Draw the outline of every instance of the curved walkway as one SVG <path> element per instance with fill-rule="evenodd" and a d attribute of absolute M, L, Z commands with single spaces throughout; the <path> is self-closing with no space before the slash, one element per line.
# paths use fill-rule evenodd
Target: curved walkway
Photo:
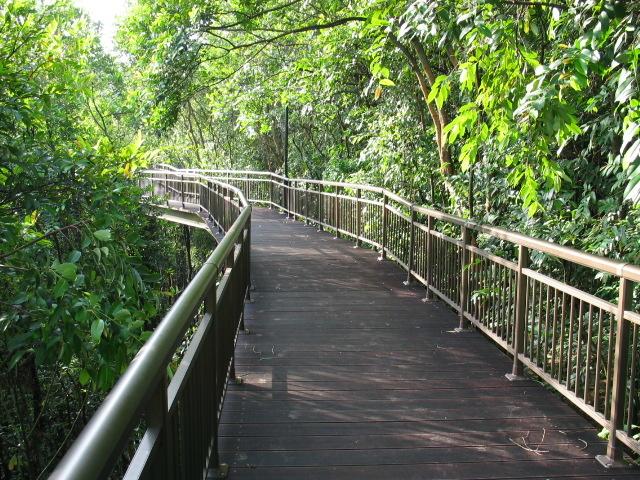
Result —
<path fill-rule="evenodd" d="M 245 325 L 249 332 L 240 336 L 236 350 L 236 372 L 245 384 L 229 386 L 221 420 L 220 437 L 221 461 L 230 464 L 230 479 L 397 479 L 571 478 L 575 479 L 637 477 L 633 470 L 607 471 L 593 459 L 606 448 L 593 426 L 558 397 L 534 381 L 510 382 L 503 375 L 511 369 L 511 360 L 477 332 L 453 333 L 458 317 L 439 301 L 423 302 L 424 288 L 403 286 L 406 274 L 391 262 L 378 262 L 376 253 L 291 220 L 271 210 L 254 209 L 252 229 L 252 303 L 246 306 Z"/>

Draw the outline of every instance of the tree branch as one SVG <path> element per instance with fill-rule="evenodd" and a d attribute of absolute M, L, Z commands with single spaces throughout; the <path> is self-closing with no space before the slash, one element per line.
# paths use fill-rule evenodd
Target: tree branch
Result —
<path fill-rule="evenodd" d="M 563 10 L 568 8 L 568 6 L 563 4 L 545 2 L 541 2 L 521 0 L 504 0 L 500 3 L 504 4 L 526 6 L 539 6 L 563 9 Z"/>
<path fill-rule="evenodd" d="M 243 17 L 243 19 L 230 24 L 223 25 L 216 27 L 209 27 L 205 30 L 226 30 L 236 26 L 240 25 L 244 22 L 252 20 L 271 13 L 285 9 L 298 3 L 302 0 L 293 0 L 289 2 L 281 5 L 277 5 L 271 8 L 266 9 L 255 13 L 251 15 L 246 15 L 241 12 L 232 12 L 232 14 Z"/>
<path fill-rule="evenodd" d="M 316 31 L 333 28 L 345 24 L 356 21 L 365 21 L 367 17 L 356 16 L 353 16 L 335 20 L 334 21 L 322 24 L 312 24 L 282 32 L 280 34 L 250 42 L 243 44 L 238 44 L 233 50 L 252 47 L 258 45 L 272 43 L 287 36 L 312 31 Z"/>
<path fill-rule="evenodd" d="M 77 223 L 58 228 L 47 233 L 42 236 L 27 243 L 18 247 L 7 253 L 0 255 L 0 260 L 4 259 L 14 254 L 19 251 L 43 240 L 53 235 L 60 233 L 65 230 L 77 227 L 85 222 L 77 222 Z"/>

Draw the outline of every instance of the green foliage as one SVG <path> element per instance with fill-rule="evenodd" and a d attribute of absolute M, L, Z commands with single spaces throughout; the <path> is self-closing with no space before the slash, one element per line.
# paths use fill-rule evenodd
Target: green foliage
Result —
<path fill-rule="evenodd" d="M 186 283 L 182 237 L 149 217 L 134 175 L 136 170 L 147 165 L 154 152 L 144 146 L 137 119 L 129 115 L 131 104 L 122 65 L 101 50 L 94 28 L 70 1 L 0 0 L 0 223 L 0 357 L 2 369 L 0 476 L 11 475 L 20 478 L 39 478 L 46 473 L 86 421 L 94 407 L 122 373 L 154 327 L 168 302 Z"/>
<path fill-rule="evenodd" d="M 62 375 L 65 390 L 80 392 L 71 404 L 76 406 L 99 401 L 152 330 L 164 305 L 186 284 L 189 276 L 181 229 L 163 227 L 147 218 L 134 172 L 156 158 L 177 165 L 284 170 L 284 109 L 289 107 L 289 162 L 291 175 L 382 184 L 414 201 L 597 253 L 636 262 L 640 254 L 640 100 L 638 80 L 640 7 L 636 3 L 607 0 L 567 1 L 562 5 L 494 0 L 336 1 L 137 0 L 117 36 L 123 59 L 116 60 L 100 50 L 93 27 L 68 1 L 0 0 L 0 277 L 5 287 L 0 294 L 0 349 L 11 387 L 34 399 L 30 418 L 39 417 L 38 390 L 18 381 L 23 377 L 35 379 L 30 385 Z M 37 438 L 18 439 L 18 429 L 1 425 L 16 446 L 2 464 L 36 478 L 47 462 L 26 459 Z M 65 438 L 70 421 L 55 431 L 51 438 Z M 608 298 L 612 284 L 605 281 L 599 293 Z"/>

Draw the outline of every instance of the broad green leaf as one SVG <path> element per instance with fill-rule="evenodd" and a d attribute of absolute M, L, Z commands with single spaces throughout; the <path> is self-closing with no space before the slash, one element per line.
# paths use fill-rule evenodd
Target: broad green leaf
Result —
<path fill-rule="evenodd" d="M 53 297 L 57 299 L 61 297 L 65 294 L 69 287 L 69 285 L 66 279 L 62 278 L 60 278 L 57 282 L 52 292 L 53 293 Z"/>
<path fill-rule="evenodd" d="M 92 322 L 91 329 L 91 336 L 92 338 L 95 343 L 100 343 L 100 340 L 105 327 L 105 322 L 101 319 L 97 319 Z"/>
<path fill-rule="evenodd" d="M 80 374 L 79 377 L 79 383 L 84 386 L 88 384 L 91 378 L 90 374 L 89 373 L 86 369 L 83 369 Z"/>
<path fill-rule="evenodd" d="M 107 242 L 111 240 L 111 230 L 109 229 L 104 229 L 102 230 L 98 230 L 94 232 L 94 235 L 98 240 Z"/>
<path fill-rule="evenodd" d="M 121 322 L 131 317 L 131 314 L 129 310 L 125 309 L 120 309 L 115 313 L 113 317 L 116 321 Z"/>
<path fill-rule="evenodd" d="M 627 101 L 633 95 L 634 91 L 634 76 L 632 72 L 626 69 L 622 69 L 619 76 L 617 88 L 615 94 L 615 101 L 618 103 L 623 103 Z"/>
<path fill-rule="evenodd" d="M 59 275 L 65 279 L 72 282 L 75 281 L 77 269 L 76 265 L 72 263 L 57 263 L 52 266 L 53 270 Z"/>

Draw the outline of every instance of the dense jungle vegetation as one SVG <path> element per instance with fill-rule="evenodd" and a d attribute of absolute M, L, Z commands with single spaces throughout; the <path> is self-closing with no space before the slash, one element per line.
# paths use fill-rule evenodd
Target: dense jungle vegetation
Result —
<path fill-rule="evenodd" d="M 0 478 L 44 478 L 90 416 L 210 247 L 207 238 L 170 225 L 148 217 L 135 172 L 156 162 L 214 168 L 253 168 L 283 172 L 285 107 L 289 112 L 289 175 L 360 182 L 386 187 L 414 201 L 482 222 L 495 224 L 602 255 L 640 264 L 640 3 L 608 0 L 352 0 L 134 0 L 118 34 L 118 53 L 105 53 L 97 37 L 98 28 L 69 0 L 0 0 L 0 388 Z"/>

